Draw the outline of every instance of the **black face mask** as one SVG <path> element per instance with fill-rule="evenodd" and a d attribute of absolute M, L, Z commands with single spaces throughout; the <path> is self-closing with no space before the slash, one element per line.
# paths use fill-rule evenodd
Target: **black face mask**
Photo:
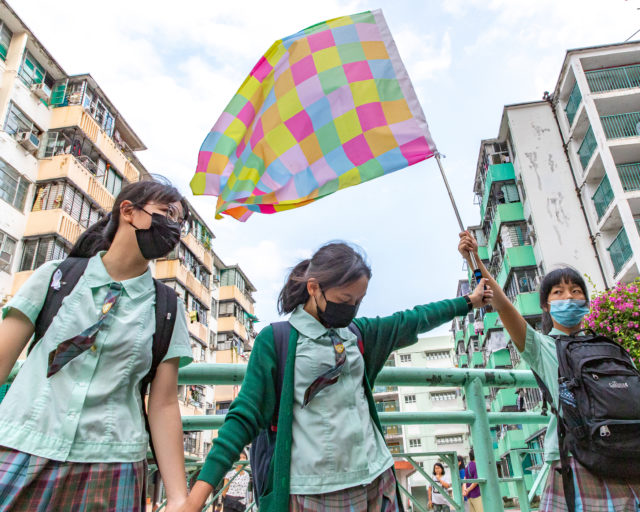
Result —
<path fill-rule="evenodd" d="M 322 323 L 331 328 L 343 328 L 350 325 L 358 311 L 359 305 L 352 305 L 344 303 L 338 303 L 327 300 L 323 291 L 322 293 L 326 303 L 325 310 L 321 312 L 316 300 L 316 307 L 318 316 Z"/>
<path fill-rule="evenodd" d="M 143 257 L 148 260 L 153 260 L 164 256 L 173 250 L 180 240 L 181 234 L 180 226 L 172 223 L 171 225 L 164 214 L 152 213 L 151 215 L 152 219 L 150 228 L 144 229 L 139 229 L 132 225 L 136 230 L 136 237 L 139 248 Z"/>

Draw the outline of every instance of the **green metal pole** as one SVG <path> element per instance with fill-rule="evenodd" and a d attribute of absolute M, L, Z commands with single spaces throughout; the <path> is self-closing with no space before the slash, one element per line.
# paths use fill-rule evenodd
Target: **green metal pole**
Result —
<path fill-rule="evenodd" d="M 471 425 L 475 417 L 473 411 L 468 410 L 464 411 L 444 411 L 422 412 L 390 412 L 378 414 L 383 425 L 416 425 L 439 424 L 464 424 Z M 532 413 L 499 413 L 487 413 L 489 424 L 548 424 L 548 416 Z M 183 430 L 188 431 L 213 430 L 220 428 L 224 422 L 226 415 L 204 415 L 200 416 L 183 416 Z"/>
<path fill-rule="evenodd" d="M 480 483 L 481 496 L 484 510 L 492 512 L 504 512 L 504 508 L 499 485 L 496 463 L 493 450 L 493 443 L 490 431 L 482 382 L 480 378 L 472 378 L 464 385 L 466 398 L 468 406 L 475 414 L 475 420 L 471 425 L 472 445 L 474 449 L 478 478 L 485 479 L 486 483 Z"/>
<path fill-rule="evenodd" d="M 538 387 L 531 371 L 519 370 L 494 370 L 450 368 L 393 368 L 387 367 L 382 370 L 376 381 L 376 385 L 415 386 L 462 386 L 470 379 L 479 378 L 484 386 L 501 387 Z M 246 371 L 246 364 L 198 363 L 189 365 L 179 371 L 179 384 L 188 385 L 194 384 L 207 385 L 234 385 L 241 384 Z"/>
<path fill-rule="evenodd" d="M 521 512 L 529 512 L 530 508 L 524 477 L 523 464 L 523 454 L 517 450 L 510 450 L 509 455 L 514 474 L 513 476 L 518 479 L 515 481 L 520 509 Z"/>

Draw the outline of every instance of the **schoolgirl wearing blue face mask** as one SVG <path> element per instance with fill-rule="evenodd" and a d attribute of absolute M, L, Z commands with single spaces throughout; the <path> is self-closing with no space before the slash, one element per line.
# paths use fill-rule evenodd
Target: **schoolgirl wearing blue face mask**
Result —
<path fill-rule="evenodd" d="M 493 291 L 492 305 L 522 357 L 540 377 L 551 393 L 556 409 L 558 405 L 558 362 L 555 335 L 580 335 L 584 317 L 589 311 L 588 295 L 585 282 L 578 272 L 570 268 L 561 268 L 548 273 L 543 279 L 539 287 L 540 305 L 543 311 L 542 322 L 542 332 L 537 331 L 522 317 L 501 288 L 482 263 L 477 252 L 478 244 L 469 232 L 462 232 L 460 236 L 459 251 L 471 266 L 470 252 L 474 254 L 488 285 Z M 611 475 L 612 479 L 603 479 L 591 473 L 571 456 L 570 463 L 574 477 L 576 511 L 637 511 L 640 504 L 640 486 L 613 479 L 622 475 Z M 560 470 L 560 457 L 557 433 L 557 420 L 555 415 L 551 415 L 544 442 L 546 462 L 551 465 L 539 507 L 539 512 L 566 512 L 567 508 Z"/>

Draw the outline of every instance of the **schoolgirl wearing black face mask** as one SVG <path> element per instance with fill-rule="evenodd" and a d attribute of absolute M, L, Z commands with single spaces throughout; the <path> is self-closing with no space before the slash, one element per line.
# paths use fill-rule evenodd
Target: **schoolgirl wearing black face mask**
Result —
<path fill-rule="evenodd" d="M 187 497 L 183 440 L 177 392 L 178 368 L 192 361 L 184 303 L 172 299 L 176 292 L 152 279 L 149 261 L 166 255 L 176 246 L 189 213 L 187 203 L 177 189 L 167 184 L 149 180 L 126 185 L 117 196 L 110 214 L 88 228 L 78 239 L 66 261 L 47 261 L 34 272 L 3 310 L 5 318 L 0 327 L 0 385 L 4 382 L 16 360 L 36 329 L 37 340 L 0 406 L 0 510 L 73 510 L 82 502 L 82 509 L 133 512 L 144 510 L 147 450 L 149 445 L 141 403 L 142 383 L 152 378 L 147 409 L 157 461 L 168 498 L 167 510 L 177 511 Z M 154 341 L 158 304 L 173 303 L 167 313 L 174 311 L 172 328 L 160 333 L 168 346 L 166 352 L 156 352 Z M 35 326 L 43 325 L 39 318 L 55 307 L 53 320 L 39 337 Z M 154 354 L 163 355 L 155 365 L 155 377 L 150 374 Z M 56 298 L 62 289 L 67 294 L 58 302 Z"/>
<path fill-rule="evenodd" d="M 346 510 L 353 511 L 390 511 L 403 510 L 397 493 L 392 457 L 385 443 L 373 398 L 371 386 L 393 350 L 416 343 L 418 335 L 487 304 L 492 292 L 484 289 L 484 281 L 468 296 L 426 304 L 385 317 L 365 318 L 356 316 L 373 274 L 360 249 L 345 243 L 329 243 L 293 268 L 279 297 L 279 309 L 282 314 L 290 314 L 287 357 L 282 382 L 274 457 L 259 502 L 260 510 L 268 511 Z M 212 489 L 227 472 L 241 451 L 262 429 L 269 428 L 274 414 L 278 381 L 278 357 L 274 348 L 274 329 L 271 325 L 262 330 L 256 339 L 240 393 L 233 403 L 183 511 L 199 510 Z"/>

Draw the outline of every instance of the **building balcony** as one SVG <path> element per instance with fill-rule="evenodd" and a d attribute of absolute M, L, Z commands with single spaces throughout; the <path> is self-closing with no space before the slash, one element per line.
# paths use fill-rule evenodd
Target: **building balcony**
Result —
<path fill-rule="evenodd" d="M 502 163 L 500 164 L 493 164 L 488 167 L 483 195 L 483 200 L 480 207 L 480 218 L 484 219 L 486 209 L 489 201 L 492 195 L 491 192 L 494 184 L 503 181 L 515 181 L 515 173 L 513 163 Z"/>
<path fill-rule="evenodd" d="M 593 196 L 592 199 L 598 217 L 598 221 L 600 221 L 614 199 L 614 195 L 607 175 L 605 175 L 600 183 Z"/>
<path fill-rule="evenodd" d="M 512 300 L 512 302 L 521 315 L 526 317 L 529 316 L 535 316 L 543 314 L 539 303 L 539 292 L 529 292 L 527 293 L 518 293 Z"/>
<path fill-rule="evenodd" d="M 597 148 L 597 141 L 590 125 L 578 150 L 578 154 L 583 170 L 586 170 L 591 159 Z"/>
<path fill-rule="evenodd" d="M 188 318 L 187 322 L 188 328 L 189 333 L 203 344 L 206 346 L 208 342 L 208 330 L 207 326 L 199 322 L 191 322 Z"/>
<path fill-rule="evenodd" d="M 376 402 L 376 410 L 379 412 L 399 412 L 399 408 L 398 403 L 397 401 L 385 401 L 381 402 Z"/>
<path fill-rule="evenodd" d="M 398 392 L 398 386 L 375 386 L 372 391 L 375 399 L 378 400 L 397 398 Z"/>
<path fill-rule="evenodd" d="M 458 357 L 458 366 L 461 368 L 467 368 L 468 366 L 468 359 L 469 359 L 467 354 L 463 354 Z"/>
<path fill-rule="evenodd" d="M 188 291 L 194 295 L 203 305 L 208 306 L 211 302 L 211 293 L 208 288 L 204 285 L 177 259 L 171 260 L 157 260 L 155 270 L 155 277 L 160 280 L 176 280 L 186 287 Z"/>
<path fill-rule="evenodd" d="M 504 368 L 512 367 L 512 363 L 509 351 L 506 347 L 505 349 L 500 349 L 493 352 L 490 355 L 487 362 L 486 367 L 491 369 Z"/>
<path fill-rule="evenodd" d="M 565 108 L 565 112 L 569 121 L 569 125 L 572 125 L 579 107 L 582 101 L 582 95 L 577 83 L 576 83 L 568 99 L 567 104 Z"/>
<path fill-rule="evenodd" d="M 246 328 L 236 317 L 232 316 L 224 316 L 218 318 L 217 330 L 219 333 L 224 332 L 235 332 L 242 340 L 247 341 L 248 339 L 248 333 Z"/>
<path fill-rule="evenodd" d="M 47 181 L 57 179 L 67 179 L 72 182 L 81 190 L 86 193 L 102 208 L 107 211 L 111 211 L 115 200 L 109 192 L 95 177 L 92 173 L 88 170 L 72 155 L 65 154 L 46 159 L 40 160 L 37 179 L 40 181 Z"/>
<path fill-rule="evenodd" d="M 53 209 L 51 210 L 43 210 L 30 213 L 27 219 L 26 226 L 23 237 L 31 237 L 50 234 L 58 234 L 63 238 L 71 245 L 75 244 L 79 236 L 85 230 L 62 209 Z"/>
<path fill-rule="evenodd" d="M 480 368 L 484 367 L 484 362 L 483 355 L 481 351 L 474 351 L 471 356 L 471 360 L 470 367 L 473 368 Z"/>
<path fill-rule="evenodd" d="M 402 426 L 398 425 L 389 425 L 387 426 L 383 426 L 383 429 L 385 440 L 390 441 L 396 441 L 402 438 L 403 432 Z"/>
<path fill-rule="evenodd" d="M 202 243 L 196 239 L 196 238 L 192 233 L 188 233 L 182 240 L 188 248 L 195 256 L 202 263 L 211 274 L 213 269 L 213 257 L 211 251 L 206 249 Z"/>
<path fill-rule="evenodd" d="M 485 333 L 491 329 L 495 329 L 498 324 L 499 320 L 499 316 L 497 312 L 493 311 L 485 314 L 483 319 L 484 329 Z"/>
<path fill-rule="evenodd" d="M 496 213 L 490 230 L 488 250 L 491 254 L 494 250 L 500 228 L 503 222 L 509 222 L 524 221 L 525 219 L 523 210 L 523 206 L 521 202 L 512 202 L 514 203 L 499 204 L 496 209 Z"/>
<path fill-rule="evenodd" d="M 455 333 L 455 339 L 456 343 L 464 339 L 464 332 L 461 330 L 457 330 Z"/>
<path fill-rule="evenodd" d="M 618 165 L 616 166 L 623 188 L 625 192 L 640 191 L 640 162 L 637 162 L 633 163 Z"/>
<path fill-rule="evenodd" d="M 611 245 L 607 248 L 614 270 L 614 275 L 617 275 L 631 258 L 633 254 L 626 231 L 625 231 L 624 227 L 622 227 Z"/>
<path fill-rule="evenodd" d="M 512 450 L 517 449 L 526 448 L 526 443 L 524 439 L 524 430 L 515 428 L 506 431 L 502 437 L 498 442 L 497 450 L 497 454 L 500 458 Z M 504 391 L 511 391 L 515 395 L 512 390 L 501 390 Z"/>
<path fill-rule="evenodd" d="M 81 105 L 68 106 L 56 108 L 51 111 L 51 120 L 50 129 L 53 130 L 60 128 L 75 126 L 79 126 L 86 135 L 104 155 L 124 176 L 130 182 L 138 181 L 139 177 L 139 172 L 119 148 L 111 137 L 105 132 L 100 127 L 92 117 L 85 111 Z"/>
<path fill-rule="evenodd" d="M 499 412 L 510 411 L 515 410 L 517 398 L 517 395 L 514 388 L 505 388 L 497 391 L 495 398 L 492 402 L 491 406 L 491 410 L 495 412 Z"/>
<path fill-rule="evenodd" d="M 239 303 L 242 308 L 247 312 L 253 315 L 254 313 L 254 307 L 253 302 L 247 295 L 242 293 L 238 287 L 234 286 L 221 286 L 219 290 L 219 301 L 232 300 L 232 299 Z"/>
<path fill-rule="evenodd" d="M 630 112 L 615 115 L 601 116 L 601 122 L 607 139 L 615 139 L 640 136 L 639 126 L 640 122 L 640 112 Z"/>
<path fill-rule="evenodd" d="M 590 89 L 592 93 L 598 93 L 631 88 L 640 87 L 640 65 L 629 65 L 604 69 L 600 70 L 586 71 L 585 74 Z"/>
<path fill-rule="evenodd" d="M 497 277 L 497 281 L 503 288 L 512 269 L 522 267 L 533 267 L 537 266 L 533 247 L 529 245 L 523 245 L 521 246 L 506 248 L 502 266 Z"/>

